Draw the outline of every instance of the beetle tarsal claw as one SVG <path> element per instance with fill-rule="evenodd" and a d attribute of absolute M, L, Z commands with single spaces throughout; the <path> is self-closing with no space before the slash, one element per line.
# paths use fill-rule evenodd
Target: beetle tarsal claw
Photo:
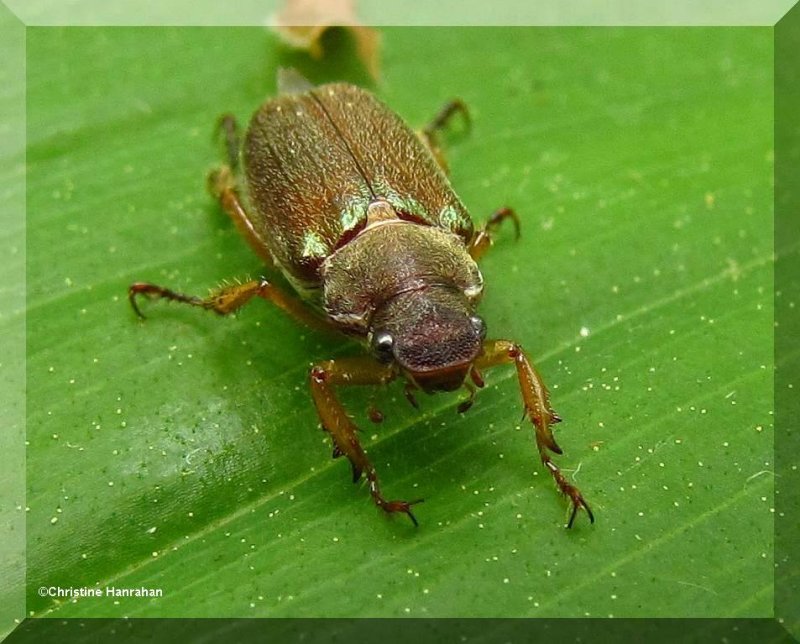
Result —
<path fill-rule="evenodd" d="M 129 290 L 129 301 L 132 308 L 135 313 L 140 321 L 145 321 L 146 317 L 142 312 L 136 300 L 136 294 L 133 290 Z"/>
<path fill-rule="evenodd" d="M 424 502 L 424 499 L 417 499 L 412 501 L 400 501 L 396 500 L 390 501 L 384 501 L 379 506 L 387 513 L 396 513 L 401 512 L 407 515 L 415 526 L 418 527 L 419 523 L 411 510 L 411 506 Z"/>
<path fill-rule="evenodd" d="M 586 512 L 591 523 L 595 522 L 594 516 L 590 508 L 579 492 L 577 498 L 570 496 L 571 500 L 571 508 L 570 517 L 566 527 L 568 528 L 572 528 L 575 519 L 580 508 L 583 508 Z"/>
<path fill-rule="evenodd" d="M 410 385 L 412 384 L 408 382 L 404 390 L 404 394 L 407 400 L 415 409 L 419 409 L 419 404 L 413 392 L 414 386 Z"/>

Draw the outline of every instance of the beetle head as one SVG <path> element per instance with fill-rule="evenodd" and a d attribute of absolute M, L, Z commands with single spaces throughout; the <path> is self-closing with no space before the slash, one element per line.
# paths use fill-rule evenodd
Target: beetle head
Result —
<path fill-rule="evenodd" d="M 486 334 L 484 321 L 473 313 L 472 306 L 463 293 L 450 287 L 433 286 L 400 294 L 389 300 L 375 313 L 372 322 L 370 338 L 371 349 L 378 360 L 385 362 L 395 361 L 406 376 L 426 392 L 455 390 L 461 386 L 471 366 L 482 350 L 482 342 Z"/>

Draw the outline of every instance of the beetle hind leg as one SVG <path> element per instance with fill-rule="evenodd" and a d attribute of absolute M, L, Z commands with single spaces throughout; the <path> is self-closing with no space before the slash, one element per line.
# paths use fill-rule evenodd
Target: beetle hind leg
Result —
<path fill-rule="evenodd" d="M 452 99 L 445 104 L 436 115 L 423 129 L 418 132 L 418 135 L 426 145 L 445 174 L 449 174 L 449 167 L 445 155 L 439 142 L 439 133 L 446 128 L 456 114 L 461 114 L 463 121 L 468 129 L 471 123 L 468 109 L 465 103 L 460 99 Z"/>
<path fill-rule="evenodd" d="M 469 244 L 467 250 L 473 259 L 477 260 L 481 258 L 484 254 L 492 245 L 497 231 L 505 220 L 510 219 L 514 226 L 516 239 L 519 239 L 521 231 L 519 217 L 513 209 L 504 207 L 497 210 L 486 222 L 483 227 L 477 230 Z"/>
<path fill-rule="evenodd" d="M 234 117 L 228 113 L 219 118 L 215 133 L 224 135 L 225 154 L 228 162 L 210 171 L 207 176 L 207 187 L 209 192 L 219 203 L 222 208 L 231 218 L 239 231 L 259 257 L 264 261 L 267 266 L 274 267 L 275 263 L 265 241 L 255 228 L 239 195 L 236 173 L 238 172 L 240 153 L 240 138 L 238 125 Z"/>
<path fill-rule="evenodd" d="M 423 135 L 431 142 L 435 142 L 438 132 L 446 128 L 455 114 L 461 114 L 467 128 L 471 125 L 469 111 L 466 105 L 461 99 L 455 98 L 445 103 L 435 117 L 422 130 Z"/>
<path fill-rule="evenodd" d="M 567 525 L 571 529 L 579 509 L 584 509 L 593 524 L 594 520 L 593 513 L 578 488 L 569 482 L 552 459 L 549 452 L 561 455 L 562 451 L 556 442 L 549 426 L 562 420 L 550 407 L 548 391 L 542 379 L 519 345 L 505 340 L 485 341 L 483 354 L 477 362 L 478 368 L 485 368 L 513 362 L 516 368 L 525 410 L 525 414 L 534 424 L 536 442 L 541 461 L 551 474 L 559 490 L 571 500 L 572 508 Z"/>
<path fill-rule="evenodd" d="M 219 117 L 214 133 L 215 137 L 223 134 L 223 141 L 229 167 L 234 171 L 238 171 L 240 158 L 241 144 L 241 137 L 239 125 L 235 117 L 229 113 L 225 113 Z"/>
<path fill-rule="evenodd" d="M 358 429 L 349 417 L 334 392 L 334 387 L 341 385 L 364 385 L 383 384 L 395 378 L 396 374 L 391 366 L 379 364 L 367 356 L 326 361 L 313 367 L 310 373 L 310 381 L 312 396 L 324 430 L 330 434 L 333 442 L 333 457 L 347 456 L 352 468 L 353 481 L 357 482 L 364 476 L 368 483 L 369 491 L 375 505 L 388 514 L 405 513 L 416 527 L 418 523 L 411 509 L 414 504 L 422 503 L 422 498 L 411 501 L 387 500 L 382 494 L 377 473 L 362 447 L 357 434 Z"/>

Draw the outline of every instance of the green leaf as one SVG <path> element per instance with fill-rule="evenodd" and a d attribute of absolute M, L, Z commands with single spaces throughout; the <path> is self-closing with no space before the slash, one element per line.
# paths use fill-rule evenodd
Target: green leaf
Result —
<path fill-rule="evenodd" d="M 385 29 L 382 80 L 373 90 L 413 125 L 422 125 L 448 99 L 459 95 L 472 109 L 473 129 L 447 136 L 453 183 L 477 221 L 506 204 L 520 212 L 524 234 L 517 244 L 505 229 L 482 264 L 488 289 L 481 310 L 492 334 L 525 345 L 551 389 L 564 472 L 580 486 L 598 518 L 593 526 L 582 513 L 572 531 L 562 529 L 569 510 L 538 461 L 512 368 L 494 369 L 470 413 L 456 415 L 459 394 L 423 398 L 419 413 L 406 404 L 400 383 L 383 391 L 343 391 L 388 495 L 398 498 L 424 497 L 417 530 L 403 517 L 387 518 L 375 509 L 364 486 L 353 486 L 345 459 L 332 460 L 306 388 L 309 364 L 360 350 L 300 327 L 275 308 L 257 302 L 230 320 L 178 305 L 151 303 L 146 323 L 138 323 L 125 300 L 128 283 L 144 279 L 197 295 L 226 278 L 259 275 L 262 267 L 204 189 L 204 175 L 221 154 L 211 139 L 215 119 L 225 110 L 245 119 L 273 89 L 276 67 L 294 65 L 313 80 L 367 80 L 344 34 L 327 41 L 329 57 L 318 64 L 283 49 L 267 31 L 255 29 L 31 29 L 28 36 L 28 608 L 47 616 L 769 616 L 772 611 L 772 40 L 768 29 Z M 162 589 L 161 598 L 39 598 L 41 586 Z M 385 423 L 374 427 L 365 413 L 372 400 L 386 414 Z"/>

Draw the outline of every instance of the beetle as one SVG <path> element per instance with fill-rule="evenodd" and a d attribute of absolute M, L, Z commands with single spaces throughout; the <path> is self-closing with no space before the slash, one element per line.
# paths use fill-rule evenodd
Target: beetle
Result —
<path fill-rule="evenodd" d="M 416 407 L 414 392 L 450 391 L 465 387 L 471 395 L 458 411 L 469 408 L 476 388 L 484 387 L 481 371 L 502 364 L 515 365 L 524 406 L 524 415 L 533 423 L 539 456 L 561 492 L 571 500 L 570 528 L 580 507 L 594 523 L 593 513 L 576 486 L 567 481 L 549 454 L 562 454 L 550 427 L 561 420 L 552 409 L 545 383 L 519 344 L 508 340 L 487 340 L 484 320 L 475 313 L 485 283 L 476 262 L 492 244 L 494 235 L 503 220 L 512 220 L 519 236 L 519 220 L 511 208 L 501 208 L 478 229 L 450 184 L 447 165 L 437 135 L 456 112 L 468 117 L 465 105 L 458 100 L 448 103 L 426 128 L 416 133 L 370 92 L 343 82 L 314 86 L 292 69 L 279 70 L 277 96 L 265 102 L 254 114 L 242 142 L 234 116 L 224 115 L 219 122 L 226 145 L 228 161 L 208 174 L 208 188 L 264 263 L 279 269 L 299 298 L 265 278 L 220 288 L 205 298 L 187 295 L 151 283 L 137 282 L 129 286 L 128 297 L 135 312 L 143 319 L 136 297 L 162 298 L 208 309 L 222 315 L 234 312 L 255 297 L 267 299 L 302 322 L 361 340 L 370 354 L 320 362 L 310 370 L 310 389 L 323 429 L 331 435 L 334 457 L 348 457 L 354 483 L 366 477 L 373 502 L 387 513 L 404 513 L 417 525 L 412 506 L 422 501 L 387 500 L 381 491 L 378 475 L 359 441 L 357 428 L 336 396 L 336 387 L 385 384 L 397 378 L 405 378 L 407 399 Z"/>

